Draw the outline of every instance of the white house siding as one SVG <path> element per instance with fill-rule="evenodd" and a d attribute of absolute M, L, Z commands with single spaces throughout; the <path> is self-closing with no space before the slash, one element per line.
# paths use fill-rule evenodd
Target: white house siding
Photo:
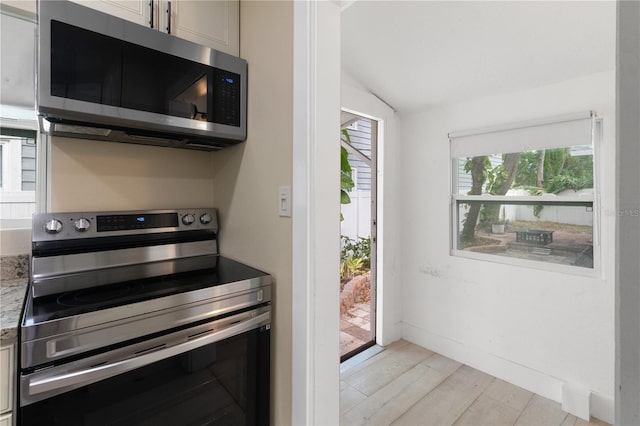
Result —
<path fill-rule="evenodd" d="M 352 176 L 356 187 L 349 194 L 352 203 L 341 205 L 341 212 L 344 219 L 341 223 L 341 234 L 354 239 L 361 237 L 365 238 L 371 236 L 371 167 L 364 161 L 352 153 L 350 153 L 348 158 L 352 171 Z M 372 142 L 371 139 L 371 119 L 362 118 L 347 127 L 346 129 L 350 137 L 351 145 L 371 159 Z"/>
<path fill-rule="evenodd" d="M 21 173 L 22 171 L 21 188 L 22 191 L 35 191 L 36 187 L 36 147 L 33 140 L 23 140 L 22 144 L 21 161 Z"/>
<path fill-rule="evenodd" d="M 371 159 L 371 120 L 367 119 L 361 119 L 346 128 L 349 135 L 352 146 Z M 356 187 L 355 189 L 363 191 L 371 191 L 371 167 L 353 153 L 349 153 L 349 163 L 354 171 Z"/>
<path fill-rule="evenodd" d="M 564 387 L 583 390 L 585 395 L 591 394 L 591 415 L 613 422 L 614 358 L 614 330 L 615 214 L 615 204 L 614 97 L 615 81 L 613 72 L 605 72 L 525 91 L 474 100 L 401 116 L 402 143 L 397 149 L 402 171 L 393 177 L 398 194 L 396 207 L 400 213 L 402 250 L 397 259 L 403 285 L 402 304 L 402 336 L 407 339 L 557 401 L 562 401 Z M 599 156 L 601 269 L 588 276 L 553 272 L 450 256 L 449 164 L 448 133 L 461 129 L 477 128 L 592 109 L 603 119 L 604 134 Z"/>
<path fill-rule="evenodd" d="M 36 156 L 35 145 L 33 139 L 13 138 L 4 141 L 2 145 L 2 187 L 0 191 L 0 228 L 5 229 L 30 227 L 30 219 L 36 208 L 35 195 L 35 184 L 36 174 L 35 170 Z"/>

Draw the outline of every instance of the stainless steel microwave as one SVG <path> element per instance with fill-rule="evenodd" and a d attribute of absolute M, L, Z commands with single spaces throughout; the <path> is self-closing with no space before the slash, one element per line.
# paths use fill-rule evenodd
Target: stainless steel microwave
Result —
<path fill-rule="evenodd" d="M 38 1 L 38 16 L 37 108 L 42 131 L 53 135 L 207 150 L 217 149 L 246 140 L 247 64 L 245 60 L 67 1 Z"/>

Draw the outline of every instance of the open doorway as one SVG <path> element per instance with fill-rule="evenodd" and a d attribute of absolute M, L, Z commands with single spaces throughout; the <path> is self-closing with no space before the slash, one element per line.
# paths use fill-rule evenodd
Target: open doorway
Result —
<path fill-rule="evenodd" d="M 376 226 L 377 222 L 376 213 L 377 187 L 376 174 L 377 121 L 344 111 L 341 111 L 341 219 L 340 304 L 340 352 L 341 362 L 374 345 L 376 341 L 376 256 L 377 239 Z"/>

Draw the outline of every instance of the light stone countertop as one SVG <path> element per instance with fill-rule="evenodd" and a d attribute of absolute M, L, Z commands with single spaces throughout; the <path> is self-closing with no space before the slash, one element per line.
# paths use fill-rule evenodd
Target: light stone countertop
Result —
<path fill-rule="evenodd" d="M 29 255 L 19 255 L 17 256 L 4 256 L 0 257 L 0 343 L 5 344 L 10 344 L 16 341 L 17 333 L 21 311 L 28 284 L 28 271 Z"/>
<path fill-rule="evenodd" d="M 14 342 L 17 336 L 17 330 L 28 281 L 27 277 L 13 280 L 3 280 L 0 286 L 0 342 L 10 344 Z"/>

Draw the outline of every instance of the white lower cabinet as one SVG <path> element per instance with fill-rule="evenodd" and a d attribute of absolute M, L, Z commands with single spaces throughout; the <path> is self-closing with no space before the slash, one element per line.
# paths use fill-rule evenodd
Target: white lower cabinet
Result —
<path fill-rule="evenodd" d="M 12 426 L 12 419 L 11 412 L 13 408 L 14 394 L 14 364 L 14 350 L 15 344 L 6 345 L 0 346 L 0 415 L 0 426 Z"/>
<path fill-rule="evenodd" d="M 13 426 L 13 421 L 11 412 L 6 414 L 0 415 L 0 426 Z"/>

